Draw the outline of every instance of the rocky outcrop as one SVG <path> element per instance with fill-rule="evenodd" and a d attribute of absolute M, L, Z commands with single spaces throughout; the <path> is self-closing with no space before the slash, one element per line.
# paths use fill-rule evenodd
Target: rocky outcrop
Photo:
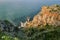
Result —
<path fill-rule="evenodd" d="M 33 27 L 31 26 L 35 27 L 33 26 L 39 26 L 44 25 L 45 27 L 46 24 L 55 26 L 59 26 L 60 24 L 60 6 L 58 5 L 54 5 L 50 6 L 43 6 L 40 12 L 35 16 L 34 17 L 32 21 L 28 21 L 30 20 L 28 19 L 29 20 L 22 24 L 23 26 L 24 27 Z"/>
<path fill-rule="evenodd" d="M 0 20 L 0 31 L 5 31 L 9 32 L 14 30 L 15 26 L 16 25 L 12 25 L 14 24 L 12 23 L 7 20 Z"/>

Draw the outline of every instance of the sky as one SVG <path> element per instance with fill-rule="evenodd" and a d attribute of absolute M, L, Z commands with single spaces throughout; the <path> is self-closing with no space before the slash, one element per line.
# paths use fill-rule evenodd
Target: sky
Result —
<path fill-rule="evenodd" d="M 60 1 L 60 0 L 0 0 L 0 2 L 11 1 Z"/>
<path fill-rule="evenodd" d="M 0 3 L 9 2 L 22 2 L 20 1 L 25 2 L 40 2 L 38 1 L 42 2 L 51 1 L 60 1 L 60 0 L 0 0 Z"/>

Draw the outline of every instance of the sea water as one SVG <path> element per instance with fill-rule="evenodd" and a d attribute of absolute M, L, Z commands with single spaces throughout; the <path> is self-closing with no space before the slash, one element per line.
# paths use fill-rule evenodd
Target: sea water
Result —
<path fill-rule="evenodd" d="M 33 16 L 36 15 L 41 9 L 41 7 L 45 5 L 45 6 L 48 5 L 60 4 L 60 1 L 58 0 L 0 0 L 0 20 L 8 20 L 14 23 L 18 23 L 23 20 L 24 21 L 25 20 L 27 16 L 31 17 L 35 17 Z"/>

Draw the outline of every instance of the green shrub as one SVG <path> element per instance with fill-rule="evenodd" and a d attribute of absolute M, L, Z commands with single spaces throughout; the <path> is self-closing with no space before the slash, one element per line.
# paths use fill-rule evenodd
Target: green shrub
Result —
<path fill-rule="evenodd" d="M 60 27 L 57 26 L 55 29 L 55 26 L 53 26 L 49 25 L 51 26 L 47 25 L 43 27 L 45 27 L 45 30 L 44 28 L 40 29 L 42 28 L 38 29 L 40 28 L 30 28 L 27 30 L 28 29 L 24 30 L 26 29 L 22 30 L 26 32 L 23 33 L 26 35 L 26 40 L 60 40 Z M 47 31 L 47 29 L 48 29 L 48 30 Z"/>

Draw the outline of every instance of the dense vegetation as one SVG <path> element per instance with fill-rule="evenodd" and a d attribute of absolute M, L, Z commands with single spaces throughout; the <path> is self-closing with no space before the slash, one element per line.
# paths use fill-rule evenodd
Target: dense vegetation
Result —
<path fill-rule="evenodd" d="M 52 26 L 47 24 L 46 26 L 39 26 L 40 27 L 20 28 L 20 29 L 18 27 L 14 27 L 13 31 L 7 31 L 6 30 L 5 31 L 0 29 L 0 40 L 60 40 L 60 26 Z M 7 22 L 6 25 L 8 25 L 10 22 L 9 22 L 6 20 L 5 22 Z M 12 34 L 11 36 L 10 34 Z M 11 30 L 11 29 L 10 29 Z M 19 29 L 19 30 L 18 30 Z"/>
<path fill-rule="evenodd" d="M 34 28 L 24 29 L 23 30 L 26 36 L 26 40 L 60 40 L 60 26 L 54 27 L 56 26 L 52 26 L 46 25 L 46 26 L 38 28 Z"/>
<path fill-rule="evenodd" d="M 20 40 L 16 37 L 11 37 L 11 36 L 6 34 L 2 32 L 0 32 L 0 40 Z"/>

